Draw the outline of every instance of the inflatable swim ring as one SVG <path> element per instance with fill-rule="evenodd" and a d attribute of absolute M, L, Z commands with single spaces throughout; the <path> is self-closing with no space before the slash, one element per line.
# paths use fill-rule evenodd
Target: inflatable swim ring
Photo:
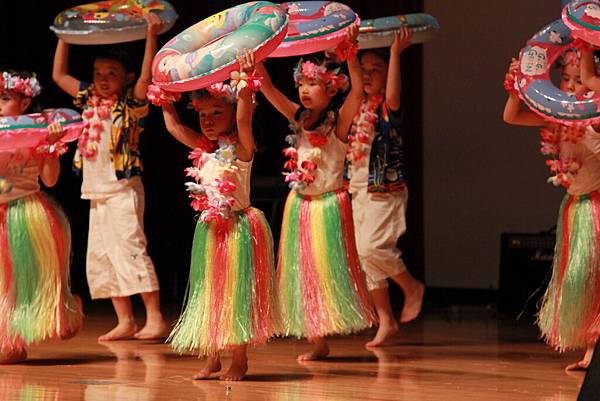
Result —
<path fill-rule="evenodd" d="M 562 15 L 563 22 L 572 30 L 572 36 L 583 40 L 600 47 L 600 1 L 596 0 L 573 0 L 563 8 Z"/>
<path fill-rule="evenodd" d="M 163 0 L 115 0 L 111 1 L 103 1 L 81 5 L 68 9 L 58 14 L 54 21 L 54 25 L 50 27 L 58 37 L 69 43 L 85 45 L 111 44 L 144 39 L 146 35 L 146 22 L 143 17 L 143 13 L 154 12 L 165 22 L 165 26 L 161 33 L 165 32 L 173 26 L 178 16 L 172 5 Z"/>
<path fill-rule="evenodd" d="M 435 35 L 440 28 L 439 24 L 436 18 L 428 14 L 421 13 L 384 17 L 375 19 L 363 20 L 360 25 L 358 40 L 361 49 L 388 47 L 393 43 L 395 33 L 403 26 L 407 26 L 412 34 L 411 43 L 422 43 L 428 40 Z"/>
<path fill-rule="evenodd" d="M 600 121 L 600 93 L 589 92 L 583 96 L 577 96 L 562 91 L 553 84 L 550 79 L 550 70 L 553 64 L 563 52 L 572 47 L 573 38 L 570 29 L 559 19 L 543 28 L 530 39 L 520 53 L 519 68 L 516 74 L 516 88 L 520 97 L 529 108 L 550 121 L 567 125 L 594 124 Z"/>
<path fill-rule="evenodd" d="M 334 48 L 345 39 L 346 28 L 352 24 L 357 24 L 361 21 L 351 8 L 343 4 L 330 1 L 299 1 L 279 4 L 288 12 L 290 19 L 288 33 L 283 41 L 276 50 L 271 53 L 269 57 L 279 57 L 296 56 L 323 51 L 329 49 Z"/>
<path fill-rule="evenodd" d="M 258 1 L 235 6 L 203 20 L 183 31 L 168 42 L 155 56 L 152 67 L 154 84 L 165 90 L 178 92 L 199 89 L 228 79 L 231 71 L 239 68 L 236 57 L 237 53 L 245 48 L 253 50 L 256 63 L 262 61 L 276 48 L 286 35 L 288 22 L 287 14 L 276 4 L 264 1 Z"/>
<path fill-rule="evenodd" d="M 46 140 L 48 132 L 47 126 L 54 122 L 60 122 L 67 134 L 62 138 L 61 142 L 69 142 L 77 139 L 83 129 L 85 124 L 80 115 L 77 111 L 65 108 L 58 109 L 47 109 L 40 113 L 29 114 L 17 116 L 4 117 L 0 117 L 0 150 L 36 147 Z"/>

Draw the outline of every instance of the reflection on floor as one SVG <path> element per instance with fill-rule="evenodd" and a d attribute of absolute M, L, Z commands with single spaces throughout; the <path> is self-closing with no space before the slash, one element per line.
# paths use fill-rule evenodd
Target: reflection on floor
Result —
<path fill-rule="evenodd" d="M 10 400 L 97 401 L 161 400 L 228 401 L 362 401 L 366 400 L 455 401 L 465 400 L 556 401 L 575 401 L 584 373 L 565 374 L 563 367 L 580 355 L 555 353 L 536 339 L 537 333 L 531 323 L 497 320 L 493 313 L 484 310 L 473 313 L 454 312 L 423 318 L 404 326 L 396 345 L 369 351 L 363 346 L 373 333 L 331 339 L 332 356 L 328 361 L 298 364 L 294 357 L 308 348 L 305 342 L 279 338 L 268 345 L 250 350 L 250 368 L 245 382 L 194 381 L 190 378 L 203 364 L 196 357 L 174 355 L 168 346 L 159 342 L 123 341 L 99 344 L 95 338 L 112 326 L 112 316 L 88 316 L 83 332 L 70 341 L 42 344 L 29 349 L 30 359 L 21 365 L 0 366 L 0 401 Z"/>

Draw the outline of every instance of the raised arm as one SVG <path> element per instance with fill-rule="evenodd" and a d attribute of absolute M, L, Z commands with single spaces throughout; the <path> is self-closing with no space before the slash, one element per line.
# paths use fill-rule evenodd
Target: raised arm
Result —
<path fill-rule="evenodd" d="M 581 79 L 584 85 L 588 88 L 595 91 L 600 90 L 600 77 L 596 73 L 596 69 L 593 54 L 593 48 L 590 46 L 585 46 L 581 51 L 581 60 L 580 67 Z"/>
<path fill-rule="evenodd" d="M 238 134 L 237 155 L 240 160 L 245 161 L 249 161 L 253 159 L 254 155 L 255 143 L 252 128 L 252 120 L 254 108 L 251 89 L 248 86 L 239 91 L 237 105 L 236 118 Z M 242 54 L 238 55 L 238 61 L 240 65 L 240 71 L 245 72 L 249 74 L 253 72 L 255 67 L 253 51 L 245 50 Z"/>
<path fill-rule="evenodd" d="M 75 98 L 80 88 L 80 81 L 68 73 L 68 59 L 69 45 L 61 39 L 59 38 L 56 49 L 53 64 L 52 77 L 54 81 L 60 88 L 71 96 Z"/>
<path fill-rule="evenodd" d="M 361 102 L 363 95 L 363 83 L 361 67 L 357 57 L 353 54 L 347 61 L 351 84 L 351 88 L 344 102 L 339 111 L 338 119 L 336 129 L 336 135 L 341 141 L 346 142 L 348 138 L 348 134 L 354 117 L 359 111 Z M 348 30 L 348 40 L 355 42 L 358 35 L 358 26 L 352 25 Z"/>
<path fill-rule="evenodd" d="M 291 120 L 293 119 L 295 114 L 299 107 L 299 105 L 288 98 L 278 89 L 274 85 L 263 63 L 258 63 L 255 68 L 263 78 L 261 87 L 261 91 L 267 99 L 280 113 L 284 115 L 286 119 Z"/>
<path fill-rule="evenodd" d="M 165 103 L 162 107 L 165 124 L 169 133 L 179 141 L 190 148 L 193 149 L 197 147 L 198 139 L 202 134 L 182 124 L 173 103 Z"/>
<path fill-rule="evenodd" d="M 532 111 L 522 109 L 521 105 L 521 101 L 518 95 L 515 91 L 509 91 L 508 98 L 505 105 L 503 116 L 504 122 L 514 125 L 531 126 L 542 126 L 546 125 L 546 121 L 540 116 Z M 514 83 L 514 71 L 519 68 L 519 61 L 513 58 L 504 79 Z"/>
<path fill-rule="evenodd" d="M 164 27 L 164 23 L 157 14 L 150 12 L 144 15 L 147 25 L 145 49 L 140 75 L 134 87 L 134 96 L 136 100 L 145 100 L 148 87 L 152 82 L 152 62 L 157 50 L 157 37 L 159 33 Z"/>
<path fill-rule="evenodd" d="M 400 109 L 401 103 L 401 92 L 402 88 L 401 73 L 401 62 L 400 57 L 403 51 L 410 46 L 411 32 L 407 27 L 403 27 L 400 32 L 395 34 L 394 41 L 390 49 L 390 55 L 387 78 L 386 91 L 386 103 L 390 110 L 396 111 Z"/>
<path fill-rule="evenodd" d="M 57 182 L 60 174 L 60 162 L 58 157 L 44 157 L 41 162 L 40 171 L 40 177 L 43 183 L 48 187 L 54 186 Z M 48 133 L 47 140 L 49 145 L 52 145 L 64 137 L 65 133 L 59 122 L 48 125 Z"/>

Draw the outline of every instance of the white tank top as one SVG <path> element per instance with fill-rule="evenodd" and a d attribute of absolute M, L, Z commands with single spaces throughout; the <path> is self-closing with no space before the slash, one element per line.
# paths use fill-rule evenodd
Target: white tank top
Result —
<path fill-rule="evenodd" d="M 232 175 L 231 179 L 236 185 L 235 191 L 231 194 L 234 200 L 232 211 L 238 211 L 250 207 L 250 181 L 252 165 L 252 160 L 247 162 L 239 160 L 235 160 L 232 164 L 238 168 L 235 171 Z M 203 184 L 208 185 L 214 182 L 216 179 L 221 178 L 222 174 L 219 170 L 219 162 L 213 153 L 211 153 L 200 170 L 200 174 Z"/>

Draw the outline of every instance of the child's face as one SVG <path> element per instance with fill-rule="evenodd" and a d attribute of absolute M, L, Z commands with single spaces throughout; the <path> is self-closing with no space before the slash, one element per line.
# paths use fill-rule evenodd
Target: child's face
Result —
<path fill-rule="evenodd" d="M 326 87 L 324 83 L 320 80 L 303 77 L 299 83 L 298 90 L 301 104 L 307 109 L 320 111 L 325 109 L 335 94 L 335 90 Z"/>
<path fill-rule="evenodd" d="M 128 82 L 128 75 L 123 65 L 116 60 L 108 59 L 96 59 L 94 63 L 94 76 L 93 80 L 97 91 L 103 97 L 109 97 L 113 95 L 121 95 Z"/>
<path fill-rule="evenodd" d="M 31 98 L 30 98 L 14 91 L 0 90 L 0 115 L 5 117 L 10 116 L 17 116 L 25 113 L 31 103 Z"/>
<path fill-rule="evenodd" d="M 234 106 L 221 99 L 210 96 L 203 96 L 192 101 L 192 105 L 199 115 L 200 127 L 204 135 L 212 140 L 216 140 L 221 135 L 225 135 L 230 133 L 235 125 L 235 111 Z"/>
<path fill-rule="evenodd" d="M 376 95 L 385 93 L 388 69 L 388 64 L 378 55 L 371 52 L 365 52 L 360 59 L 363 76 L 364 92 L 368 95 Z"/>
<path fill-rule="evenodd" d="M 580 73 L 580 67 L 572 64 L 568 64 L 564 66 L 561 74 L 560 89 L 565 92 L 572 93 L 578 96 L 585 94 L 588 90 L 583 84 L 581 80 Z"/>

